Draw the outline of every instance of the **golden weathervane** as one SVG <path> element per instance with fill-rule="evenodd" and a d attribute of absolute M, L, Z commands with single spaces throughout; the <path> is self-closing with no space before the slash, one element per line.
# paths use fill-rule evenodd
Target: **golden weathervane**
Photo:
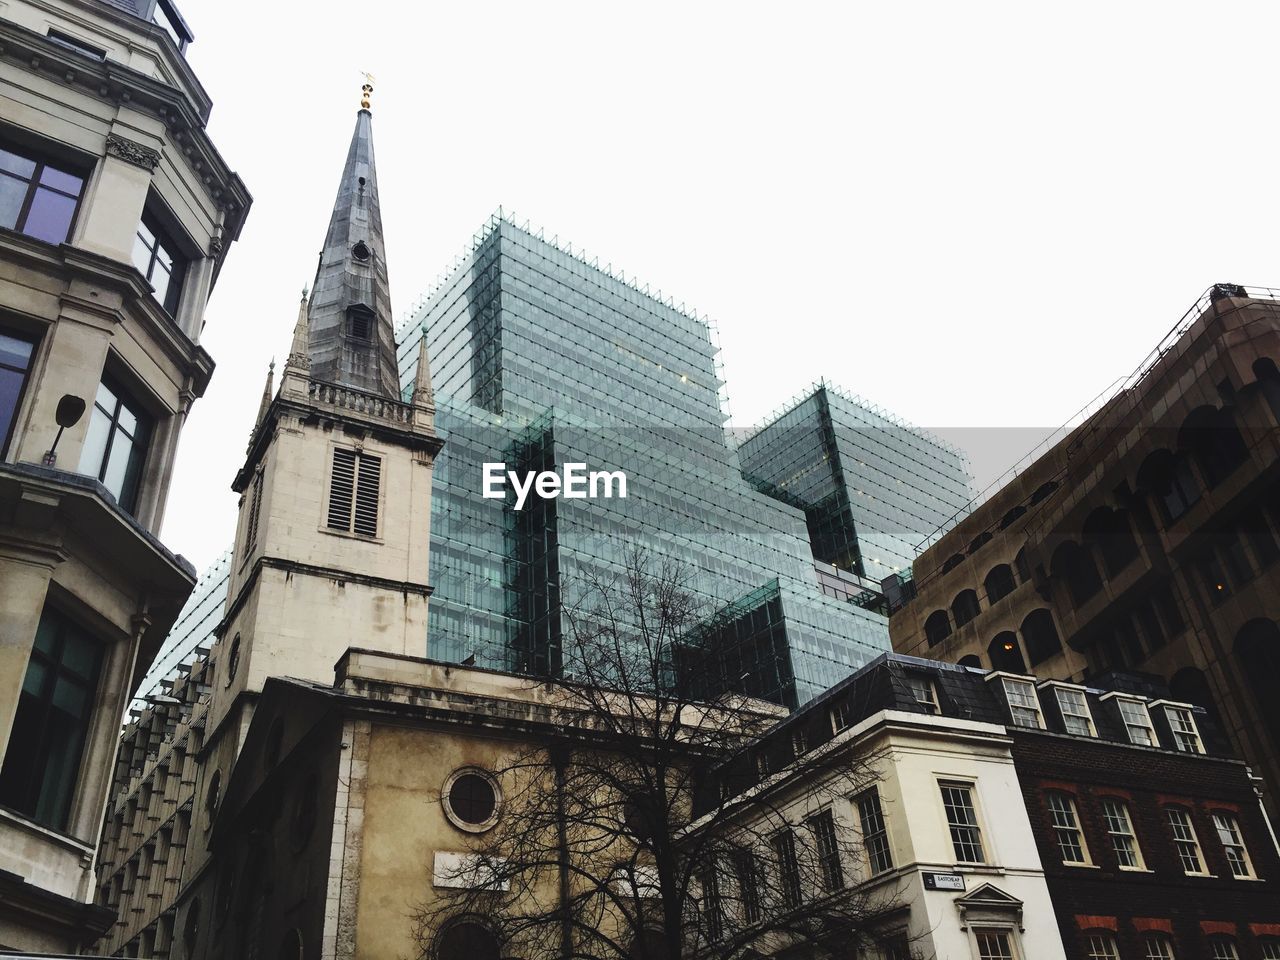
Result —
<path fill-rule="evenodd" d="M 362 87 L 361 104 L 361 108 L 366 110 L 370 109 L 370 100 L 373 89 L 374 78 L 372 74 L 365 72 L 363 74 L 365 81 Z"/>

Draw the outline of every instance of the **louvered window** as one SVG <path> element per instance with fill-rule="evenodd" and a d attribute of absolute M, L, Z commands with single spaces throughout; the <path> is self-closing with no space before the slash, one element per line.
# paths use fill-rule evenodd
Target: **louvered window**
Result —
<path fill-rule="evenodd" d="M 377 457 L 340 448 L 334 449 L 327 523 L 329 528 L 371 537 L 377 535 L 381 460 Z"/>
<path fill-rule="evenodd" d="M 256 544 L 262 495 L 263 477 L 260 471 L 255 477 L 252 493 L 246 543 L 246 552 L 252 551 Z"/>

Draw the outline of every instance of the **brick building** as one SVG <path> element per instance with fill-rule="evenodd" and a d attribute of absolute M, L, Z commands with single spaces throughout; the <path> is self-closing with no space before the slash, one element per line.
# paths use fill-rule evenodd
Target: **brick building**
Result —
<path fill-rule="evenodd" d="M 971 665 L 1084 681 L 1112 670 L 1138 670 L 1162 677 L 1176 698 L 1205 707 L 1275 795 L 1280 782 L 1280 603 L 1280 368 L 1280 306 L 1276 292 L 1219 284 L 1204 295 L 1104 405 L 960 521 L 915 561 L 912 579 L 892 583 L 891 639 L 898 652 Z"/>

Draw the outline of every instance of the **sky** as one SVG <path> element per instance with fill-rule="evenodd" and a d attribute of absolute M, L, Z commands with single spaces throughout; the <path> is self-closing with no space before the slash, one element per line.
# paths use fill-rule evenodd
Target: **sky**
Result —
<path fill-rule="evenodd" d="M 202 568 L 232 541 L 237 501 L 229 486 L 242 460 L 270 360 L 286 357 L 301 288 L 312 279 L 355 117 L 363 70 L 375 75 L 374 132 L 394 310 L 398 322 L 499 206 L 706 314 L 716 325 L 734 425 L 751 426 L 822 376 L 967 450 L 980 488 L 1139 363 L 1212 282 L 1280 286 L 1275 158 L 1279 153 L 1274 67 L 1249 39 L 1276 34 L 1280 5 L 1148 3 L 809 3 L 695 2 L 277 3 L 187 0 L 179 6 L 196 34 L 188 58 L 215 103 L 208 131 L 255 201 L 210 299 L 202 341 L 218 365 L 210 388 L 188 417 L 162 538 Z"/>

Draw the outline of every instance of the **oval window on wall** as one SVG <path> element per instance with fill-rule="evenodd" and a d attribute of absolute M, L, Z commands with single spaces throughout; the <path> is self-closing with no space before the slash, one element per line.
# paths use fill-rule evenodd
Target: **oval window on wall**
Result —
<path fill-rule="evenodd" d="M 502 793 L 495 779 L 486 771 L 473 767 L 458 769 L 446 780 L 442 794 L 443 807 L 448 818 L 457 828 L 471 832 L 482 832 L 489 829 L 497 822 Z"/>

